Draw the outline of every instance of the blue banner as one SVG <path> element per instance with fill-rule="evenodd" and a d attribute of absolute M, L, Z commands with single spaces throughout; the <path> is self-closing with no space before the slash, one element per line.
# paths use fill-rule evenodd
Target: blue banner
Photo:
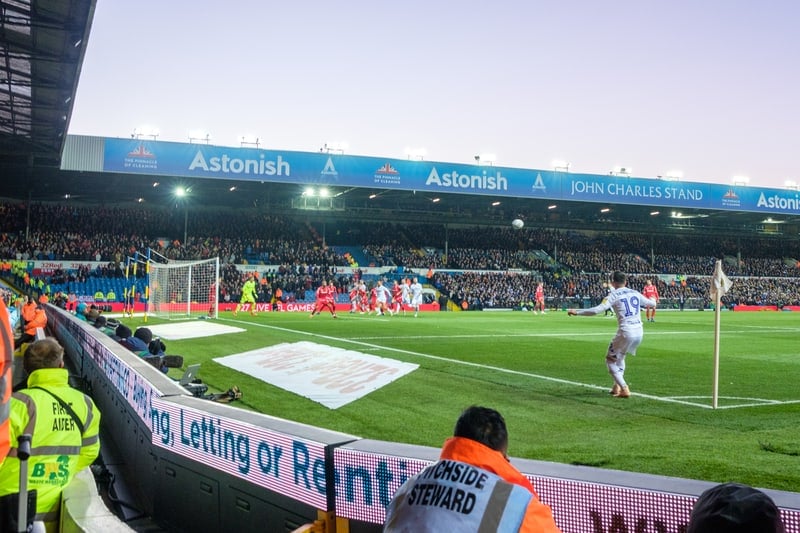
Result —
<path fill-rule="evenodd" d="M 759 212 L 767 214 L 800 214 L 800 191 L 672 181 L 658 179 L 589 174 L 574 174 L 555 171 L 332 154 L 319 152 L 280 151 L 129 139 L 105 138 L 103 171 L 202 178 L 263 181 L 286 183 L 422 191 L 436 193 L 449 193 L 617 204 L 644 205 L 666 208 L 689 208 Z"/>

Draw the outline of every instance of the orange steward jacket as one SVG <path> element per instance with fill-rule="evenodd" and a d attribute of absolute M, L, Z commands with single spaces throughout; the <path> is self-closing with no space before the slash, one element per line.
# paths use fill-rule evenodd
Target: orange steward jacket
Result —
<path fill-rule="evenodd" d="M 562 533 L 554 521 L 551 508 L 547 505 L 541 502 L 532 484 L 523 474 L 507 461 L 503 454 L 471 439 L 459 437 L 451 437 L 444 443 L 440 458 L 463 462 L 493 473 L 511 483 L 522 486 L 531 492 L 533 496 L 527 508 L 523 522 L 519 529 L 520 533 Z"/>
<path fill-rule="evenodd" d="M 25 326 L 25 333 L 29 335 L 36 336 L 36 329 L 40 327 L 43 329 L 47 326 L 47 317 L 45 311 L 42 309 L 37 309 L 34 314 L 30 321 L 27 322 Z"/>

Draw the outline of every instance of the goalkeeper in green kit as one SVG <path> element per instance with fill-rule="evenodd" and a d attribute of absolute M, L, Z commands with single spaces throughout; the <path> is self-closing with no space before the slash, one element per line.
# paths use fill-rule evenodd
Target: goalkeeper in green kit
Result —
<path fill-rule="evenodd" d="M 240 302 L 233 312 L 233 316 L 236 317 L 238 312 L 242 308 L 244 304 L 250 304 L 250 316 L 256 316 L 256 286 L 256 274 L 250 274 L 242 286 Z"/>

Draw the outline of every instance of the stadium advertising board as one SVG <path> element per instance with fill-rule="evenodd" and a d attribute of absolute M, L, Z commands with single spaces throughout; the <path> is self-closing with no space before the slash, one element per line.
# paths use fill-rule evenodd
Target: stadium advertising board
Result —
<path fill-rule="evenodd" d="M 153 444 L 262 487 L 324 510 L 329 510 L 327 502 L 325 445 L 217 415 L 154 398 L 150 413 Z"/>
<path fill-rule="evenodd" d="M 760 212 L 772 214 L 800 214 L 800 191 L 673 181 L 651 178 L 588 174 L 574 174 L 558 171 L 358 156 L 317 152 L 279 151 L 132 139 L 104 138 L 102 171 L 202 178 L 268 181 L 274 182 L 391 189 L 588 202 Z"/>
<path fill-rule="evenodd" d="M 564 533 L 648 532 L 677 533 L 685 531 L 696 496 L 585 481 L 525 474 L 533 484 L 541 500 L 552 508 L 557 525 Z M 334 466 L 344 485 L 336 494 L 336 511 L 338 516 L 375 524 L 382 524 L 386 519 L 385 509 L 397 489 L 410 477 L 416 474 L 433 461 L 381 453 L 373 453 L 341 447 L 334 450 Z M 797 531 L 800 524 L 800 511 L 783 508 L 781 512 L 788 531 Z"/>
<path fill-rule="evenodd" d="M 58 313 L 48 313 L 48 320 L 54 320 L 58 339 L 70 351 L 94 362 L 113 388 L 117 390 L 134 410 L 143 422 L 149 422 L 151 398 L 160 394 L 154 387 L 133 368 L 117 356 L 97 338 L 84 329 L 85 323 L 70 319 L 66 314 Z"/>

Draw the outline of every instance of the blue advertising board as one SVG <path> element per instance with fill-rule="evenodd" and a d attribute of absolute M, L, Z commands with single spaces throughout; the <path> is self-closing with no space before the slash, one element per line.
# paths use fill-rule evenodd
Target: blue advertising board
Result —
<path fill-rule="evenodd" d="M 193 178 L 264 181 L 286 183 L 422 191 L 440 194 L 448 193 L 618 204 L 642 205 L 666 208 L 688 208 L 759 212 L 767 214 L 800 214 L 800 191 L 687 182 L 666 181 L 661 179 L 590 174 L 575 174 L 557 171 L 359 156 L 313 152 L 281 151 L 130 139 L 105 138 L 103 171 L 133 174 L 165 175 Z"/>

